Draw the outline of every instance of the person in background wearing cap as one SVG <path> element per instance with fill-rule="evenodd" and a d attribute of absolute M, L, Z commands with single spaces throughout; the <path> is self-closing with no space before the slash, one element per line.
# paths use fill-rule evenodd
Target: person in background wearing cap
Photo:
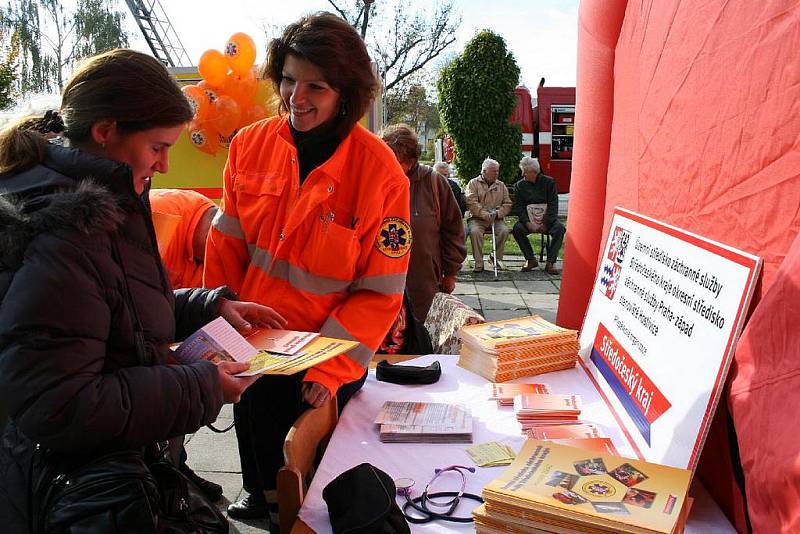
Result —
<path fill-rule="evenodd" d="M 169 276 L 170 282 L 174 289 L 190 287 L 202 287 L 203 266 L 205 255 L 205 244 L 217 207 L 212 200 L 197 192 L 190 190 L 166 189 L 151 189 L 149 196 L 160 256 Z"/>

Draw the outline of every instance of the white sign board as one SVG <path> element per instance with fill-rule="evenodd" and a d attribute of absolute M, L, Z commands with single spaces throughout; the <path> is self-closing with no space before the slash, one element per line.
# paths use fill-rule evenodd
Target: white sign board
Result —
<path fill-rule="evenodd" d="M 580 337 L 582 363 L 611 410 L 628 442 L 620 449 L 647 461 L 694 470 L 713 416 L 761 267 L 760 258 L 623 209 L 616 208 Z"/>

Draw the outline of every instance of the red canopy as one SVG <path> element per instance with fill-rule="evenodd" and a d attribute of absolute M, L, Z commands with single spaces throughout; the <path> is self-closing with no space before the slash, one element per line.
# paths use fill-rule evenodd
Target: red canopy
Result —
<path fill-rule="evenodd" d="M 796 531 L 795 516 L 800 516 L 800 466 L 797 440 L 784 440 L 778 429 L 795 428 L 794 406 L 800 405 L 800 391 L 790 374 L 799 375 L 797 283 L 777 274 L 800 228 L 800 6 L 797 2 L 770 0 L 755 3 L 742 0 L 583 0 L 580 7 L 577 101 L 570 206 L 558 324 L 580 328 L 614 206 L 622 206 L 763 257 L 763 281 L 754 299 L 753 323 L 760 316 L 781 318 L 768 322 L 767 332 L 749 325 L 737 350 L 731 405 L 750 498 L 748 503 L 755 532 Z M 709 437 L 699 473 L 739 529 L 744 529 L 741 501 L 728 459 L 727 415 L 723 405 Z M 775 410 L 778 393 L 788 410 Z M 783 289 L 759 302 L 774 285 Z M 775 361 L 786 363 L 773 371 Z"/>

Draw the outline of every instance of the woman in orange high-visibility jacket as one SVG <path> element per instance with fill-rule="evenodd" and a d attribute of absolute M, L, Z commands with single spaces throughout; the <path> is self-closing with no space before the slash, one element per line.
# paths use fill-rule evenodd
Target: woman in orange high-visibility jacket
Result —
<path fill-rule="evenodd" d="M 233 518 L 263 517 L 269 510 L 272 521 L 276 521 L 275 477 L 283 463 L 282 444 L 290 425 L 307 406 L 317 406 L 335 394 L 340 408 L 363 383 L 368 363 L 397 315 L 401 305 L 412 238 L 409 222 L 409 183 L 391 150 L 379 139 L 357 123 L 371 105 L 377 85 L 363 40 L 349 24 L 329 13 L 312 14 L 287 27 L 283 35 L 271 42 L 263 70 L 279 91 L 281 114 L 242 129 L 232 141 L 225 171 L 223 199 L 208 239 L 204 277 L 206 288 L 226 284 L 238 291 L 240 298 L 270 305 L 288 320 L 288 329 L 319 332 L 326 336 L 360 341 L 356 349 L 312 368 L 300 377 L 262 376 L 233 408 L 245 490 L 250 494 L 227 508 Z"/>

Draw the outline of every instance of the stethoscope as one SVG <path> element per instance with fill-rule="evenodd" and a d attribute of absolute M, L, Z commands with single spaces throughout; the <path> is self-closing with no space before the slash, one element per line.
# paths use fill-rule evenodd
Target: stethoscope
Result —
<path fill-rule="evenodd" d="M 464 471 L 475 472 L 475 468 L 458 465 L 454 465 L 441 469 L 435 469 L 434 477 L 429 481 L 421 495 L 417 497 L 411 498 L 411 489 L 414 484 L 414 480 L 410 478 L 399 478 L 394 481 L 397 489 L 397 494 L 405 497 L 406 501 L 402 505 L 402 513 L 409 522 L 417 524 L 427 523 L 436 520 L 440 520 L 459 523 L 469 523 L 474 521 L 472 517 L 461 517 L 452 515 L 459 503 L 461 498 L 469 499 L 480 503 L 484 502 L 481 496 L 465 492 L 466 478 Z M 457 472 L 461 477 L 461 487 L 459 491 L 449 491 L 430 493 L 429 489 L 439 476 L 446 472 Z M 442 498 L 450 498 L 443 502 L 433 500 Z M 429 507 L 438 508 L 442 511 L 433 510 Z M 416 510 L 415 515 L 410 509 Z"/>

